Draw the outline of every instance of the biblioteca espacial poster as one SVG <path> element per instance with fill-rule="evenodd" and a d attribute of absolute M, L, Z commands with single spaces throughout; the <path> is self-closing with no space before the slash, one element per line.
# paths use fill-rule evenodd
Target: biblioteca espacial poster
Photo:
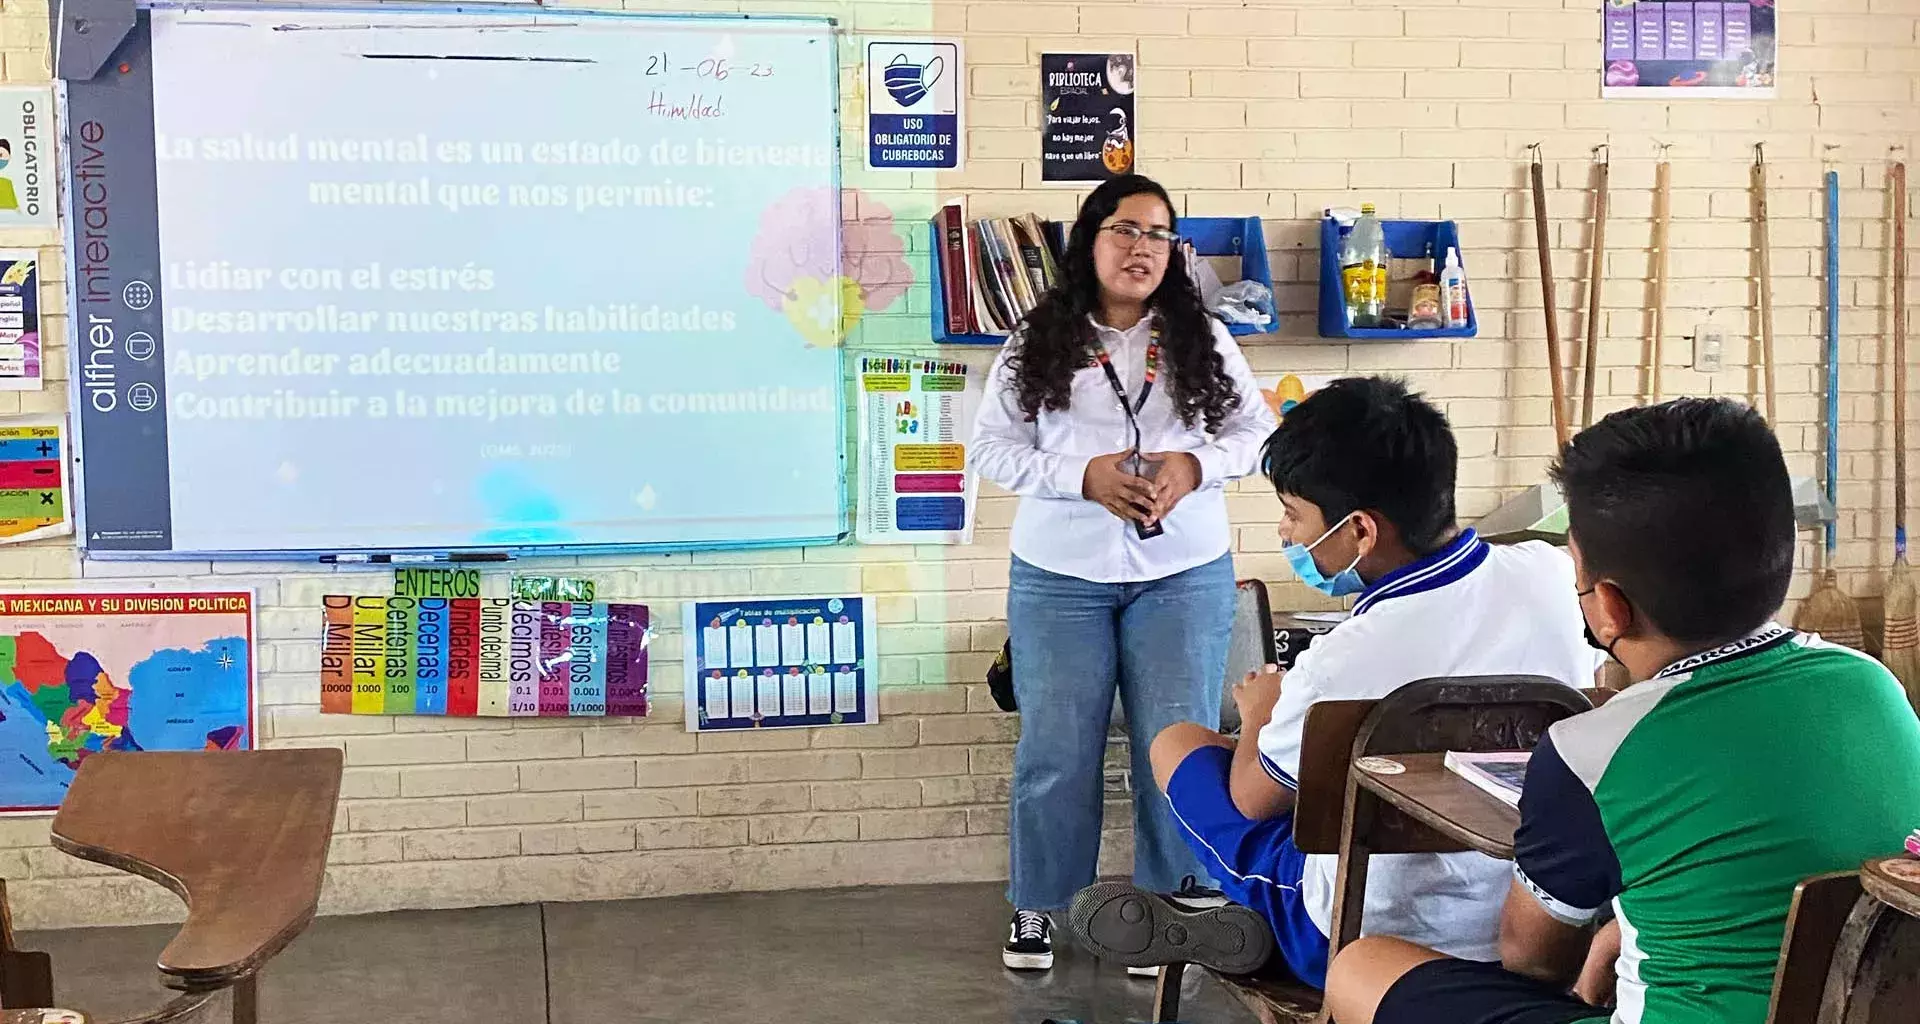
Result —
<path fill-rule="evenodd" d="M 1136 61 L 1133 53 L 1083 54 L 1048 53 L 1041 55 L 1042 109 L 1041 169 L 1043 182 L 1098 182 L 1132 172 L 1135 166 L 1137 125 L 1135 119 Z"/>

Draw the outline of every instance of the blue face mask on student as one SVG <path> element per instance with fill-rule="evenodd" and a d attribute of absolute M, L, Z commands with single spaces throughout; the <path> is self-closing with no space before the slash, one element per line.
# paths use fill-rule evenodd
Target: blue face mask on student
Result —
<path fill-rule="evenodd" d="M 1312 550 L 1347 523 L 1353 516 L 1349 515 L 1329 529 L 1311 544 L 1303 545 L 1297 543 L 1286 545 L 1282 552 L 1298 578 L 1309 587 L 1333 597 L 1342 597 L 1359 593 L 1365 589 L 1365 584 L 1355 569 L 1360 557 L 1357 553 L 1352 564 L 1330 577 L 1324 575 L 1311 555 Z"/>

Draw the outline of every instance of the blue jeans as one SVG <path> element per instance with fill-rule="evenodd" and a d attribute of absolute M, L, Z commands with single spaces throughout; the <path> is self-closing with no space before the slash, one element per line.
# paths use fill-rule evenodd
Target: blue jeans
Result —
<path fill-rule="evenodd" d="M 1014 687 L 1023 724 L 1014 759 L 1010 817 L 1011 881 L 1007 898 L 1017 908 L 1047 911 L 1065 910 L 1077 891 L 1095 881 L 1103 806 L 1103 760 L 1116 685 L 1130 734 L 1134 806 L 1135 883 L 1151 891 L 1172 892 L 1185 874 L 1209 877 L 1186 845 L 1153 778 L 1148 748 L 1159 731 L 1178 722 L 1218 723 L 1233 610 L 1235 580 L 1230 555 L 1163 579 L 1138 583 L 1096 583 L 1048 572 L 1013 558 L 1008 608 Z"/>

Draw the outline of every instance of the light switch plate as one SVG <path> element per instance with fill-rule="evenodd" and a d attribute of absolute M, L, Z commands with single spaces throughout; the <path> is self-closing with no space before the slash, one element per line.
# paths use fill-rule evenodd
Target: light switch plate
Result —
<path fill-rule="evenodd" d="M 1693 338 L 1693 369 L 1705 373 L 1719 372 L 1723 367 L 1725 333 L 1722 327 L 1710 324 L 1702 324 L 1696 327 Z"/>

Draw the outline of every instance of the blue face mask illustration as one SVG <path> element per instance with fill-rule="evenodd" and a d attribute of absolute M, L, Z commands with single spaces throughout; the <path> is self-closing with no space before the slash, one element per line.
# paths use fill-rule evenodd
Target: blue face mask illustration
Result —
<path fill-rule="evenodd" d="M 900 54 L 882 70 L 885 88 L 902 107 L 912 107 L 924 98 L 940 77 L 943 70 L 943 60 L 936 56 L 926 65 L 916 65 L 909 62 L 904 54 Z"/>
<path fill-rule="evenodd" d="M 1353 518 L 1351 514 L 1330 528 L 1311 544 L 1303 545 L 1296 543 L 1285 546 L 1282 553 L 1300 580 L 1307 585 L 1330 596 L 1342 597 L 1360 593 L 1366 585 L 1357 572 L 1358 554 L 1350 565 L 1329 577 L 1324 575 L 1312 556 L 1312 550 Z"/>

